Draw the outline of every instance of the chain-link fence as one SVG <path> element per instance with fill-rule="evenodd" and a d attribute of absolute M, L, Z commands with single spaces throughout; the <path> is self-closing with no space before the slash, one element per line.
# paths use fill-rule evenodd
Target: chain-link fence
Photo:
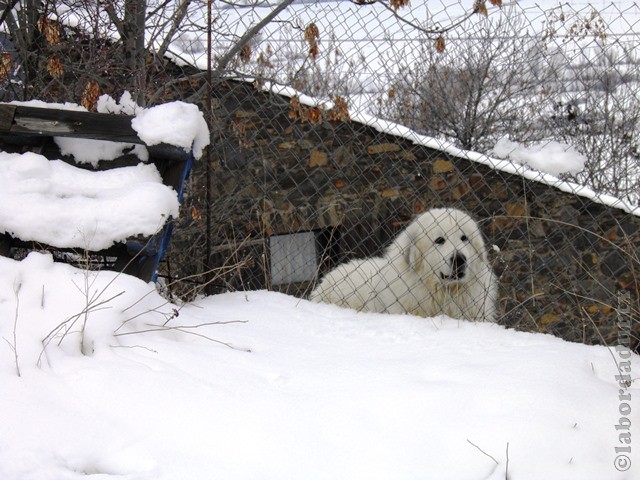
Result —
<path fill-rule="evenodd" d="M 439 313 L 476 320 L 489 320 L 527 331 L 550 332 L 572 341 L 638 346 L 640 331 L 640 151 L 640 61 L 638 57 L 640 6 L 632 2 L 505 4 L 500 1 L 365 1 L 201 2 L 203 1 L 49 2 L 2 2 L 2 100 L 38 98 L 49 101 L 75 101 L 91 109 L 102 92 L 117 97 L 129 89 L 143 105 L 178 100 L 199 103 L 208 120 L 213 141 L 206 157 L 194 170 L 164 269 L 169 294 L 188 297 L 195 293 L 265 288 L 371 311 L 408 312 L 430 317 Z"/>

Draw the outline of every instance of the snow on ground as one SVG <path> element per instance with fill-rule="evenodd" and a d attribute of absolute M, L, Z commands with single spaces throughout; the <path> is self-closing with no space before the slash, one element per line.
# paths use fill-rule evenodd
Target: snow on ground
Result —
<path fill-rule="evenodd" d="M 113 272 L 88 273 L 53 261 L 49 255 L 33 253 L 20 262 L 0 257 L 0 336 L 6 340 L 0 350 L 0 477 L 4 480 L 67 480 L 83 478 L 174 479 L 505 479 L 521 480 L 630 479 L 640 463 L 639 446 L 631 444 L 633 468 L 621 474 L 613 467 L 620 434 L 632 431 L 632 438 L 640 438 L 640 426 L 632 413 L 633 426 L 623 427 L 620 392 L 640 397 L 638 385 L 622 390 L 614 361 L 621 354 L 606 348 L 569 343 L 547 335 L 520 333 L 492 324 L 471 323 L 449 319 L 360 313 L 265 291 L 215 295 L 180 307 L 166 302 L 150 284 Z M 638 378 L 640 359 L 632 357 L 630 377 Z"/>

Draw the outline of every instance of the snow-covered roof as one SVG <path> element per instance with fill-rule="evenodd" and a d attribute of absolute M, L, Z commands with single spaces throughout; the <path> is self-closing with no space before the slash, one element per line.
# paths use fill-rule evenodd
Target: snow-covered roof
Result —
<path fill-rule="evenodd" d="M 420 134 L 405 126 L 361 112 L 350 113 L 351 120 L 373 128 L 382 133 L 388 134 L 409 140 L 416 144 L 487 166 L 495 170 L 515 175 L 556 188 L 564 192 L 577 195 L 608 207 L 616 208 L 636 216 L 640 217 L 640 207 L 636 207 L 623 200 L 611 195 L 599 193 L 588 187 L 560 179 L 556 176 L 507 159 L 498 159 L 481 153 L 465 150 L 458 147 L 451 142 Z M 301 93 L 290 87 L 268 83 L 263 88 L 274 93 L 288 97 L 296 97 L 303 105 L 329 109 L 333 106 L 331 102 L 312 97 Z"/>

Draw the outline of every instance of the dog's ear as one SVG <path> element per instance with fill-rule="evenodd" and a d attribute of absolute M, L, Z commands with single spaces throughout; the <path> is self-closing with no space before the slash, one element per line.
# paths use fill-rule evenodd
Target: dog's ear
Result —
<path fill-rule="evenodd" d="M 411 244 L 408 248 L 407 262 L 411 270 L 418 272 L 422 269 L 422 255 L 420 250 L 415 244 Z"/>
<path fill-rule="evenodd" d="M 488 263 L 488 253 L 484 239 L 481 231 L 478 228 L 474 233 L 471 238 L 471 243 L 478 255 L 478 256 L 482 258 L 483 262 Z"/>
<path fill-rule="evenodd" d="M 423 269 L 423 253 L 420 247 L 417 242 L 413 242 L 407 246 L 406 259 L 408 265 L 410 269 L 416 272 L 421 272 Z"/>

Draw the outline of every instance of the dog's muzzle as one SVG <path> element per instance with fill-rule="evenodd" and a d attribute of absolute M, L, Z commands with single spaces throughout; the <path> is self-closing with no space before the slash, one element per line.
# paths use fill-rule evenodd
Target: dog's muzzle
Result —
<path fill-rule="evenodd" d="M 449 259 L 450 269 L 451 272 L 448 276 L 441 272 L 441 280 L 456 281 L 462 280 L 466 274 L 467 265 L 467 261 L 466 256 L 460 253 L 457 253 Z"/>

